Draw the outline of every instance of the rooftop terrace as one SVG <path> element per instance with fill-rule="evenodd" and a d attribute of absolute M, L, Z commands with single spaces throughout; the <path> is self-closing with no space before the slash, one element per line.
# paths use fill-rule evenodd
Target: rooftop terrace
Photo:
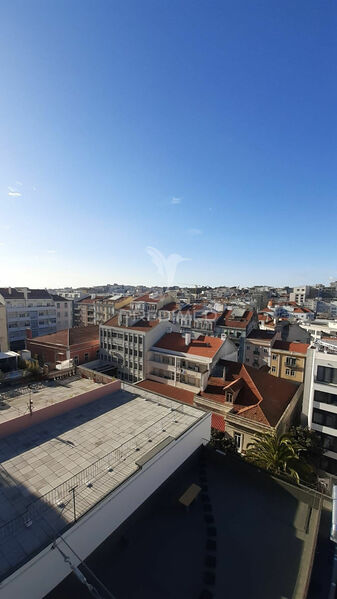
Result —
<path fill-rule="evenodd" d="M 92 390 L 101 387 L 101 384 L 96 383 L 89 379 L 76 375 L 62 380 L 41 382 L 28 385 L 21 385 L 0 393 L 0 424 L 29 412 L 29 402 L 32 401 L 32 406 L 33 410 L 41 409 L 51 405 Z"/>
<path fill-rule="evenodd" d="M 0 580 L 39 551 L 82 515 L 139 469 L 150 450 L 159 450 L 161 442 L 167 443 L 178 437 L 203 416 L 205 412 L 126 384 L 123 390 L 115 392 L 2 440 L 0 450 Z M 82 382 L 87 386 L 90 382 L 83 379 L 77 386 Z M 70 391 L 75 389 L 70 381 Z"/>

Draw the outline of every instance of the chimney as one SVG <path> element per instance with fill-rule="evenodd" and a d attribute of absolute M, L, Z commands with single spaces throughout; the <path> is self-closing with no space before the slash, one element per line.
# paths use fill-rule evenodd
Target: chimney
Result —
<path fill-rule="evenodd" d="M 188 346 L 190 345 L 191 341 L 191 333 L 185 333 L 185 345 Z"/>
<path fill-rule="evenodd" d="M 224 365 L 223 370 L 223 379 L 226 380 L 226 368 Z"/>
<path fill-rule="evenodd" d="M 32 332 L 31 328 L 26 328 L 26 340 L 28 339 L 32 339 Z"/>
<path fill-rule="evenodd" d="M 8 287 L 8 291 L 9 295 L 11 295 L 12 291 L 11 287 Z"/>

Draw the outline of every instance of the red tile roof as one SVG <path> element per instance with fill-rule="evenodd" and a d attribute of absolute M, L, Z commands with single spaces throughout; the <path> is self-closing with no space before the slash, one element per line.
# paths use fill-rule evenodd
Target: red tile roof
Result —
<path fill-rule="evenodd" d="M 136 385 L 140 387 L 159 394 L 163 395 L 172 399 L 177 400 L 190 405 L 194 405 L 193 404 L 194 393 L 171 385 L 150 380 L 151 379 L 146 379 L 136 384 Z"/>
<path fill-rule="evenodd" d="M 63 330 L 53 333 L 33 338 L 29 342 L 34 342 L 41 345 L 45 344 L 52 345 L 62 345 L 67 347 L 84 343 L 95 340 L 99 341 L 99 325 L 90 325 L 85 327 L 77 327 Z"/>
<path fill-rule="evenodd" d="M 192 339 L 189 345 L 185 345 L 185 336 L 179 333 L 172 332 L 164 335 L 154 346 L 156 348 L 165 349 L 171 351 L 184 353 L 189 355 L 193 355 L 210 358 L 214 357 L 224 342 L 222 339 L 209 336 L 200 335 L 198 339 Z"/>
<path fill-rule="evenodd" d="M 212 428 L 216 429 L 222 432 L 226 431 L 225 430 L 225 418 L 222 416 L 218 414 L 214 413 L 212 413 L 211 424 Z"/>
<path fill-rule="evenodd" d="M 159 295 L 157 298 L 150 298 L 149 294 L 145 294 L 145 295 L 135 298 L 134 298 L 133 302 L 140 302 L 153 303 L 157 303 L 162 299 Z"/>
<path fill-rule="evenodd" d="M 172 311 L 178 310 L 179 308 L 178 304 L 174 302 L 171 302 L 163 306 L 160 310 L 169 311 L 171 312 Z"/>
<path fill-rule="evenodd" d="M 272 349 L 279 350 L 295 352 L 303 354 L 306 354 L 309 346 L 309 344 L 302 343 L 298 342 L 290 342 L 286 341 L 276 340 L 273 345 Z"/>
<path fill-rule="evenodd" d="M 218 326 L 222 326 L 230 328 L 246 328 L 253 316 L 254 312 L 253 310 L 246 310 L 241 318 L 236 317 L 232 318 L 231 319 L 231 315 L 234 310 L 225 310 L 223 314 L 220 317 L 217 324 Z"/>
<path fill-rule="evenodd" d="M 298 389 L 298 384 L 270 375 L 264 371 L 229 361 L 224 361 L 226 368 L 226 379 L 210 377 L 205 391 L 200 393 L 201 397 L 217 403 L 225 403 L 225 390 L 229 387 L 233 388 L 233 391 L 238 392 L 234 400 L 232 411 L 228 413 L 228 417 L 232 414 L 262 423 L 268 426 L 275 426 L 279 420 Z M 240 385 L 240 389 L 235 389 L 238 383 Z"/>

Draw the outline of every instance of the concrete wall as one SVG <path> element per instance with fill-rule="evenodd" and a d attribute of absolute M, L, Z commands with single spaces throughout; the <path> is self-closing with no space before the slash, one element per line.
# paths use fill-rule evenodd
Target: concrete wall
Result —
<path fill-rule="evenodd" d="M 116 381 L 90 391 L 40 409 L 36 409 L 32 414 L 26 414 L 2 423 L 0 423 L 0 438 L 3 438 L 55 417 L 70 411 L 71 410 L 101 398 L 109 394 L 120 390 L 120 381 L 116 379 Z"/>
<path fill-rule="evenodd" d="M 207 443 L 210 437 L 211 413 L 204 416 L 178 439 L 173 441 L 132 476 L 68 530 L 63 536 L 83 561 L 164 482 L 200 445 Z M 49 545 L 29 562 L 23 566 L 0 585 L 1 599 L 17 599 L 23 597 L 27 599 L 41 599 L 69 574 L 71 570 L 58 550 Z M 57 544 L 64 553 L 71 558 L 73 564 L 78 565 L 79 561 L 63 541 L 58 539 Z"/>
<path fill-rule="evenodd" d="M 98 383 L 108 384 L 115 380 L 114 377 L 112 377 L 103 373 L 87 368 L 82 365 L 83 366 L 80 366 L 76 367 L 76 372 L 82 376 L 82 377 L 90 379 Z M 99 364 L 100 362 L 98 359 L 97 363 Z"/>

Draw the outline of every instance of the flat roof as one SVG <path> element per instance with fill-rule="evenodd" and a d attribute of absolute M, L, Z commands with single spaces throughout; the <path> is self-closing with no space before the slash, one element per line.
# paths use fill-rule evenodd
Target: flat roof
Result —
<path fill-rule="evenodd" d="M 205 415 L 204 411 L 184 405 L 130 385 L 125 385 L 123 390 L 108 394 L 104 397 L 2 440 L 0 452 L 0 579 L 5 577 L 49 543 L 74 521 L 74 509 L 71 489 L 76 488 L 76 517 L 81 516 L 138 470 L 137 461 L 169 437 L 176 438 Z"/>
<path fill-rule="evenodd" d="M 309 576 L 319 520 L 319 493 L 309 493 L 300 488 L 275 479 L 239 459 L 206 450 L 191 457 L 116 531 L 97 548 L 85 562 L 113 596 L 123 599 L 159 599 L 213 598 L 260 599 L 303 599 Z M 66 597 L 90 598 L 90 594 L 74 575 L 70 575 L 48 595 L 45 599 L 62 599 Z M 187 511 L 179 502 L 179 498 L 193 482 L 203 488 L 200 495 Z M 97 589 L 101 588 L 86 569 L 82 570 Z"/>
<path fill-rule="evenodd" d="M 33 410 L 38 410 L 81 394 L 102 386 L 100 383 L 96 383 L 92 380 L 76 375 L 75 376 L 55 381 L 45 381 L 36 383 L 32 383 L 11 388 L 6 391 L 0 391 L 0 424 L 28 413 L 30 398 L 32 401 Z"/>

